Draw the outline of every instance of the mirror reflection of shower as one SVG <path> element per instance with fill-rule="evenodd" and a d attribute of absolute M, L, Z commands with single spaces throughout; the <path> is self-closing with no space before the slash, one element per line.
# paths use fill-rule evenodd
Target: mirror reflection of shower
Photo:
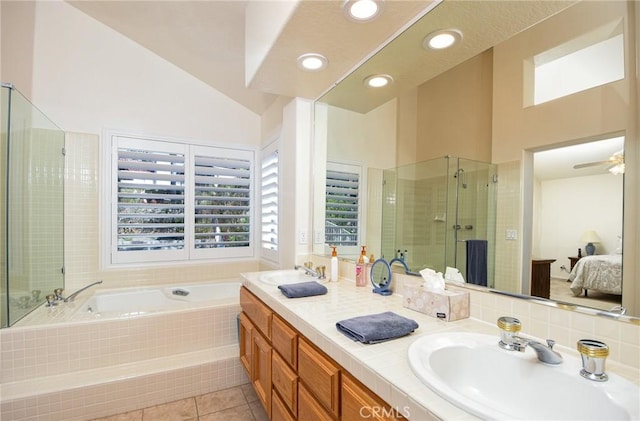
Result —
<path fill-rule="evenodd" d="M 462 188 L 466 189 L 467 187 L 464 170 L 463 168 L 459 168 L 454 175 L 454 178 L 458 178 L 458 182 L 459 182 Z"/>
<path fill-rule="evenodd" d="M 467 249 L 475 242 L 483 241 L 487 244 L 486 261 L 487 282 L 492 285 L 494 271 L 496 207 L 495 200 L 497 187 L 495 165 L 451 156 L 447 156 L 384 171 L 382 226 L 382 256 L 392 258 L 400 251 L 408 250 L 403 257 L 410 271 L 416 273 L 427 267 L 445 273 L 447 267 L 457 268 L 466 279 L 469 258 Z"/>

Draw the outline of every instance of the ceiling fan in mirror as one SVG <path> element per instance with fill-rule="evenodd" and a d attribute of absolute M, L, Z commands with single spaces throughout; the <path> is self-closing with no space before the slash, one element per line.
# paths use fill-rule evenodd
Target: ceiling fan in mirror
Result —
<path fill-rule="evenodd" d="M 618 151 L 610 156 L 607 160 L 591 162 L 579 164 L 573 166 L 574 169 L 580 169 L 590 167 L 599 166 L 603 166 L 605 170 L 609 171 L 613 174 L 620 174 L 624 173 L 624 155 L 623 151 Z"/>

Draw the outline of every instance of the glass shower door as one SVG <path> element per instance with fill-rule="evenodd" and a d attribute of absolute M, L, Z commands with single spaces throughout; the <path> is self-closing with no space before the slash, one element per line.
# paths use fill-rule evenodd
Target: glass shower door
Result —
<path fill-rule="evenodd" d="M 3 216 L 0 231 L 2 238 L 1 282 L 0 327 L 10 326 L 43 302 L 47 294 L 51 294 L 54 289 L 64 285 L 63 264 L 63 231 L 64 133 L 12 86 L 2 84 L 1 158 L 2 197 L 1 212 Z"/>
<path fill-rule="evenodd" d="M 459 158 L 456 165 L 451 165 L 451 171 L 454 171 L 453 186 L 455 192 L 454 205 L 456 223 L 451 225 L 453 241 L 455 245 L 454 256 L 455 267 L 461 272 L 467 281 L 472 280 L 484 279 L 488 286 L 492 286 L 494 275 L 495 234 L 496 194 L 496 166 L 488 163 Z M 484 273 L 484 266 L 486 266 L 486 277 Z M 473 260 L 471 267 L 467 264 Z"/>

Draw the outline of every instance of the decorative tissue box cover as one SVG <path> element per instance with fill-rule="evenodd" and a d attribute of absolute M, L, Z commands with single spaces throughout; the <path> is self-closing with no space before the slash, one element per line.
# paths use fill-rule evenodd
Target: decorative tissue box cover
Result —
<path fill-rule="evenodd" d="M 469 317 L 470 309 L 469 291 L 458 291 L 450 290 L 436 291 L 424 289 L 421 285 L 404 285 L 403 306 L 416 311 L 447 321 L 453 321 Z"/>

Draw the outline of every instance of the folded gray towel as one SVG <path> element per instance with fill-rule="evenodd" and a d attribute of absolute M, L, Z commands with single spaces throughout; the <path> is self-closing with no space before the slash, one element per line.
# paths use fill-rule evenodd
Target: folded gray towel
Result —
<path fill-rule="evenodd" d="M 328 290 L 324 285 L 322 285 L 315 281 L 311 281 L 307 282 L 288 284 L 282 284 L 278 286 L 278 287 L 285 296 L 289 298 L 296 298 L 326 294 Z"/>
<path fill-rule="evenodd" d="M 416 321 L 404 317 L 392 312 L 385 312 L 383 313 L 356 317 L 340 321 L 336 323 L 337 329 L 348 337 L 356 341 L 369 344 L 382 342 L 404 336 L 410 334 L 419 326 Z"/>

